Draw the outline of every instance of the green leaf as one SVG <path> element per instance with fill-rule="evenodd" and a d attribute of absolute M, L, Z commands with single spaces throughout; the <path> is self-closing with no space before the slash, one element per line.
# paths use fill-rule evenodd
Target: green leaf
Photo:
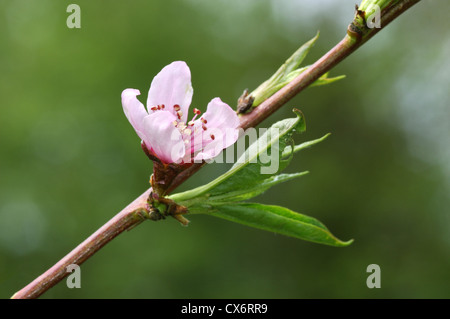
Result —
<path fill-rule="evenodd" d="M 292 135 L 296 132 L 305 132 L 306 126 L 303 115 L 300 111 L 295 110 L 297 117 L 283 120 L 274 124 L 261 136 L 239 157 L 237 161 L 230 170 L 213 181 L 203 186 L 185 192 L 172 195 L 168 197 L 181 205 L 189 207 L 205 200 L 213 201 L 217 200 L 221 202 L 237 200 L 234 198 L 243 198 L 247 199 L 260 194 L 277 183 L 291 179 L 285 177 L 272 178 L 283 170 L 291 160 L 293 152 L 288 154 L 285 149 L 291 144 L 291 149 L 295 148 L 293 145 Z M 267 159 L 275 159 L 276 162 L 268 163 Z M 305 173 L 291 175 L 298 177 Z"/>
<path fill-rule="evenodd" d="M 291 155 L 291 154 L 310 147 L 325 140 L 327 137 L 331 135 L 331 133 L 329 133 L 321 137 L 321 138 L 305 142 L 301 144 L 294 146 L 293 150 L 292 151 L 292 146 L 287 146 L 283 152 L 282 154 L 282 158 L 284 158 Z"/>
<path fill-rule="evenodd" d="M 281 174 L 269 177 L 264 180 L 258 184 L 254 184 L 251 186 L 243 188 L 237 188 L 228 192 L 218 193 L 208 196 L 208 204 L 215 206 L 222 205 L 234 202 L 243 201 L 254 197 L 261 194 L 273 186 L 278 184 L 284 182 L 303 176 L 310 172 L 306 171 L 305 172 L 290 174 Z"/>
<path fill-rule="evenodd" d="M 295 70 L 288 74 L 283 80 L 284 81 L 277 84 L 277 85 L 271 88 L 270 94 L 268 94 L 268 95 L 265 99 L 269 97 L 278 91 L 290 82 L 296 77 L 302 73 L 310 67 L 308 66 L 309 67 L 304 67 L 300 69 Z M 327 85 L 345 78 L 345 75 L 343 75 L 331 78 L 328 77 L 328 73 L 326 73 L 323 75 L 309 86 L 309 87 L 313 87 Z M 261 100 L 258 104 L 262 103 L 262 101 Z M 255 102 L 253 105 L 256 106 Z"/>
<path fill-rule="evenodd" d="M 343 75 L 331 78 L 328 78 L 328 73 L 327 73 L 323 75 L 309 86 L 310 87 L 320 86 L 329 84 L 340 80 L 345 78 L 345 75 Z"/>
<path fill-rule="evenodd" d="M 321 222 L 314 218 L 294 212 L 286 208 L 276 206 L 253 203 L 237 203 L 235 204 L 218 206 L 213 208 L 209 208 L 209 214 L 218 217 L 252 227 L 281 234 L 292 237 L 317 243 L 340 247 L 349 246 L 353 240 L 344 242 L 336 238 Z"/>
<path fill-rule="evenodd" d="M 306 128 L 304 117 L 300 111 L 295 110 L 297 117 L 283 120 L 276 123 L 270 128 L 244 152 L 230 170 L 213 181 L 203 186 L 184 192 L 168 196 L 178 204 L 187 207 L 190 214 L 207 214 L 250 226 L 314 242 L 335 246 L 346 246 L 351 242 L 343 242 L 333 236 L 327 228 L 317 220 L 311 217 L 293 212 L 287 208 L 250 203 L 239 203 L 261 194 L 274 185 L 300 177 L 308 173 L 280 174 L 283 169 L 288 165 L 295 153 L 318 143 L 327 138 L 329 133 L 321 138 L 303 143 L 299 145 L 294 145 L 292 137 L 295 132 L 303 132 Z M 262 169 L 267 168 L 266 162 L 260 159 L 263 154 L 275 155 L 279 161 L 277 168 L 266 174 L 262 174 Z"/>

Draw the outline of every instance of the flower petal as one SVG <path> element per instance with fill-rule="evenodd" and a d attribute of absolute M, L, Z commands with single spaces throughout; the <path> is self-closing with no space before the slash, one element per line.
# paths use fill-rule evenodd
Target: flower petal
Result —
<path fill-rule="evenodd" d="M 148 114 L 145 109 L 143 104 L 135 96 L 140 95 L 140 91 L 135 89 L 127 89 L 122 92 L 121 97 L 123 109 L 126 116 L 140 138 L 144 140 L 143 127 L 143 120 Z"/>
<path fill-rule="evenodd" d="M 222 129 L 230 128 L 237 129 L 239 126 L 239 118 L 234 110 L 230 106 L 225 103 L 219 98 L 213 98 L 209 103 L 207 107 L 207 111 L 201 117 L 207 121 L 207 127 L 224 128 Z"/>
<path fill-rule="evenodd" d="M 181 109 L 181 121 L 186 123 L 188 112 L 188 110 L 192 100 L 193 90 L 191 82 L 191 75 L 190 70 L 186 63 L 182 61 L 175 61 L 162 69 L 154 78 L 151 84 L 147 101 L 147 108 L 150 114 L 152 107 L 164 104 L 164 110 L 168 111 L 175 115 L 177 115 L 173 108 L 174 105 L 178 104 Z"/>
<path fill-rule="evenodd" d="M 195 160 L 204 160 L 212 158 L 218 155 L 220 151 L 235 143 L 239 136 L 238 126 L 239 128 L 239 118 L 234 110 L 219 98 L 214 98 L 208 105 L 207 110 L 203 115 L 200 120 L 195 121 L 194 127 L 199 127 L 201 122 L 202 130 L 196 130 L 202 132 L 202 139 L 203 149 L 195 158 Z"/>
<path fill-rule="evenodd" d="M 145 136 L 144 141 L 147 147 L 150 148 L 159 159 L 166 164 L 176 162 L 182 158 L 185 153 L 185 149 L 181 133 L 179 131 L 173 124 L 176 119 L 175 115 L 167 111 L 157 111 L 145 117 L 143 123 Z"/>
<path fill-rule="evenodd" d="M 227 140 L 229 141 L 233 139 L 234 133 L 235 131 L 228 128 L 225 131 L 221 129 L 216 128 L 212 128 L 202 133 L 203 143 L 203 147 L 199 153 L 195 154 L 194 161 L 196 162 L 211 159 L 215 157 L 220 154 L 225 147 L 224 146 Z M 236 139 L 228 144 L 233 144 Z M 211 137 L 214 136 L 214 138 Z"/>

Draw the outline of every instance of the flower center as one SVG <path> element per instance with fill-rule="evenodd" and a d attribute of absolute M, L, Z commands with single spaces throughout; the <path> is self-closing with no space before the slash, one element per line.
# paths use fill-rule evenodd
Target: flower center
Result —
<path fill-rule="evenodd" d="M 177 120 L 173 121 L 173 125 L 179 130 L 182 135 L 183 140 L 186 145 L 194 144 L 193 137 L 197 134 L 200 129 L 200 126 L 194 127 L 195 123 L 194 122 L 197 118 L 197 117 L 201 115 L 201 111 L 196 108 L 193 109 L 194 115 L 192 119 L 186 123 L 181 121 L 183 114 L 180 107 L 177 103 L 173 108 L 177 116 Z M 202 131 L 207 131 L 207 123 L 208 123 L 206 119 L 200 116 L 201 126 Z M 212 134 L 210 134 L 211 141 L 215 139 L 215 136 Z M 197 148 L 193 145 L 191 145 L 191 148 Z M 160 110 L 157 106 L 155 110 Z"/>

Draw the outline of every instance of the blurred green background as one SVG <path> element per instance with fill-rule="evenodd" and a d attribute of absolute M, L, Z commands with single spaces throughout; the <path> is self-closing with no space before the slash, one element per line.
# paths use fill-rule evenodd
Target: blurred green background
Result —
<path fill-rule="evenodd" d="M 192 216 L 189 228 L 181 227 L 174 219 L 145 223 L 115 239 L 81 267 L 81 289 L 68 289 L 64 280 L 41 298 L 450 298 L 450 196 L 450 124 L 450 31 L 447 20 L 450 2 L 423 0 L 333 70 L 331 75 L 347 74 L 345 81 L 304 91 L 262 125 L 267 126 L 277 120 L 294 115 L 289 110 L 296 106 L 306 114 L 308 130 L 296 140 L 300 142 L 333 133 L 326 141 L 296 156 L 288 171 L 310 170 L 310 175 L 269 190 L 258 201 L 281 205 L 320 219 L 342 240 L 356 239 L 349 248 L 327 247 L 266 232 L 206 216 Z M 76 1 L 81 8 L 81 29 L 68 29 L 66 25 L 68 1 L 1 0 L 0 11 L 0 298 L 8 298 L 51 266 L 146 189 L 152 165 L 141 150 L 137 136 L 121 110 L 120 95 L 124 88 L 140 88 L 144 102 L 152 77 L 173 60 L 185 60 L 191 68 L 194 91 L 193 105 L 203 110 L 212 98 L 218 96 L 234 107 L 244 88 L 252 89 L 269 77 L 296 48 L 320 30 L 322 35 L 305 62 L 312 63 L 341 39 L 353 15 L 355 1 L 272 0 Z M 185 190 L 209 181 L 228 168 L 222 163 L 207 166 L 179 189 Z M 381 266 L 381 289 L 366 288 L 366 266 L 375 263 Z"/>

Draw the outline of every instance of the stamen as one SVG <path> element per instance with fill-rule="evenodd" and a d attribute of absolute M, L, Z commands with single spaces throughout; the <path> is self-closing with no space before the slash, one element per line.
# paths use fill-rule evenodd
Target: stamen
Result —
<path fill-rule="evenodd" d="M 158 110 L 158 107 L 154 106 L 156 107 L 151 107 L 151 110 L 154 111 Z"/>
<path fill-rule="evenodd" d="M 178 104 L 175 104 L 174 107 L 173 107 L 176 112 L 180 111 L 181 108 L 180 107 Z"/>
<path fill-rule="evenodd" d="M 207 129 L 208 128 L 204 125 L 202 125 L 202 129 L 206 131 Z"/>
<path fill-rule="evenodd" d="M 188 122 L 188 126 L 193 126 L 194 124 L 194 120 L 193 122 L 192 120 Z"/>
<path fill-rule="evenodd" d="M 215 137 L 212 133 L 210 136 L 212 140 L 215 140 Z"/>
<path fill-rule="evenodd" d="M 181 119 L 182 115 L 183 115 L 182 111 L 177 111 L 177 115 L 178 119 Z"/>
<path fill-rule="evenodd" d="M 161 106 L 161 109 L 164 109 L 165 107 L 165 105 L 163 103 Z"/>
<path fill-rule="evenodd" d="M 195 115 L 194 116 L 190 122 L 192 122 L 192 124 L 195 120 L 197 116 L 201 114 L 201 111 L 196 108 L 195 107 L 193 111 Z"/>
<path fill-rule="evenodd" d="M 207 120 L 202 117 L 200 120 L 203 122 L 201 123 L 207 124 Z"/>

